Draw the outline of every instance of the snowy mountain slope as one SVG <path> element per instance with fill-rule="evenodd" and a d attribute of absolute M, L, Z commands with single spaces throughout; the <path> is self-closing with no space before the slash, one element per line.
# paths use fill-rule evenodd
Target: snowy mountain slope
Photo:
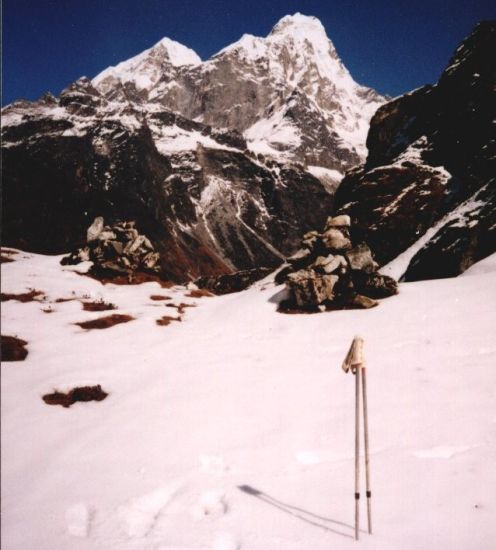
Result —
<path fill-rule="evenodd" d="M 249 147 L 258 152 L 262 151 L 279 159 L 284 158 L 343 171 L 366 157 L 365 141 L 370 119 L 385 99 L 372 90 L 356 84 L 338 56 L 322 25 L 318 19 L 297 13 L 280 20 L 266 38 L 245 35 L 237 42 L 225 48 L 204 63 L 200 63 L 195 54 L 186 48 L 176 64 L 181 67 L 172 67 L 166 47 L 161 48 L 161 43 L 115 68 L 108 69 L 93 79 L 94 86 L 107 97 L 156 103 L 190 118 L 210 125 L 246 132 Z M 299 112 L 293 114 L 291 110 L 294 97 L 298 97 Z M 302 144 L 297 139 L 298 135 L 306 136 L 307 142 Z M 318 148 L 322 149 L 318 155 L 314 150 Z"/>
<path fill-rule="evenodd" d="M 494 542 L 495 486 L 494 396 L 496 348 L 493 341 L 496 258 L 492 256 L 467 271 L 467 276 L 441 281 L 401 284 L 400 294 L 367 311 L 343 311 L 309 315 L 285 315 L 275 312 L 281 289 L 266 281 L 243 293 L 213 298 L 190 298 L 184 288 L 161 289 L 155 282 L 133 287 L 105 286 L 60 267 L 57 259 L 18 252 L 14 262 L 2 264 L 2 292 L 17 293 L 33 288 L 45 292 L 45 301 L 24 303 L 9 301 L 2 303 L 2 332 L 28 340 L 29 355 L 24 362 L 2 364 L 2 544 L 12 550 L 29 548 L 198 550 L 351 549 L 357 544 L 353 539 L 353 379 L 339 368 L 354 334 L 364 336 L 368 373 L 374 535 L 361 534 L 360 546 L 376 550 L 460 548 L 467 550 L 491 550 Z M 137 319 L 105 330 L 85 331 L 73 324 L 103 315 L 83 311 L 79 301 L 56 302 L 60 297 L 88 300 L 101 298 Z M 77 403 L 68 409 L 44 404 L 40 396 L 55 389 L 64 390 L 83 384 L 100 384 L 110 395 L 102 402 Z M 182 320 L 161 328 L 154 322 L 166 313 L 177 316 L 176 310 L 162 304 L 196 303 L 183 313 Z M 170 296 L 169 302 L 150 301 L 152 293 Z"/>
<path fill-rule="evenodd" d="M 417 253 L 409 256 L 409 265 L 404 265 L 403 274 L 407 280 L 455 276 L 475 262 L 496 251 L 496 143 L 494 129 L 496 114 L 496 77 L 492 55 L 496 45 L 496 21 L 487 21 L 479 24 L 458 48 L 435 86 L 426 86 L 391 101 L 379 109 L 372 120 L 367 142 L 369 153 L 365 164 L 349 173 L 337 191 L 336 204 L 341 213 L 350 214 L 361 237 L 370 243 L 377 260 L 384 265 L 408 249 Z"/>

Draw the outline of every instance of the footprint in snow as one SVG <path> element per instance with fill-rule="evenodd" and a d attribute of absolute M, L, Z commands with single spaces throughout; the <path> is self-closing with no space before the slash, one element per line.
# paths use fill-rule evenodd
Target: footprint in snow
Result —
<path fill-rule="evenodd" d="M 468 446 L 438 446 L 432 448 L 414 451 L 412 454 L 418 458 L 432 458 L 449 459 L 456 455 L 468 451 L 474 447 Z"/>
<path fill-rule="evenodd" d="M 88 537 L 90 530 L 93 514 L 90 508 L 83 503 L 77 503 L 67 509 L 65 515 L 67 530 L 72 536 L 84 538 Z"/>
<path fill-rule="evenodd" d="M 191 511 L 193 516 L 199 520 L 208 517 L 219 517 L 225 514 L 228 510 L 228 505 L 223 492 L 216 490 L 212 490 L 203 493 L 198 500 L 198 502 L 193 507 Z"/>
<path fill-rule="evenodd" d="M 180 485 L 178 483 L 164 486 L 131 501 L 127 504 L 119 507 L 118 513 L 124 523 L 126 531 L 129 537 L 144 537 L 152 530 L 160 514 L 176 495 L 180 489 Z"/>

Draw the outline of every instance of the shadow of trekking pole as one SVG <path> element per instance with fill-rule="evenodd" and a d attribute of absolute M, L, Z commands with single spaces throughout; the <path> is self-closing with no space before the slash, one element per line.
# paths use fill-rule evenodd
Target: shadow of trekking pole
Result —
<path fill-rule="evenodd" d="M 343 527 L 347 529 L 354 529 L 354 527 L 343 522 L 320 516 L 300 508 L 280 501 L 248 485 L 242 485 L 237 488 L 246 494 L 250 495 L 296 518 L 309 524 L 329 532 L 348 538 L 353 538 L 353 536 L 347 533 L 331 528 L 328 524 L 330 523 L 334 525 Z"/>

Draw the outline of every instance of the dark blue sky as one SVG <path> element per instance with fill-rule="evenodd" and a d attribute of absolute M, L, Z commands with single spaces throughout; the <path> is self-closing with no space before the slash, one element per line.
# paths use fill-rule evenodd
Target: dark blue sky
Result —
<path fill-rule="evenodd" d="M 128 58 L 150 47 L 162 37 L 167 36 L 189 46 L 205 59 L 246 33 L 265 36 L 282 16 L 299 11 L 307 15 L 315 15 L 321 20 L 343 61 L 357 81 L 393 96 L 427 83 L 435 82 L 456 47 L 479 20 L 496 18 L 496 4 L 494 0 L 267 0 L 214 0 L 3 0 L 3 105 L 17 98 L 35 99 L 48 90 L 57 94 L 68 84 L 83 75 L 92 77 L 105 68 Z"/>

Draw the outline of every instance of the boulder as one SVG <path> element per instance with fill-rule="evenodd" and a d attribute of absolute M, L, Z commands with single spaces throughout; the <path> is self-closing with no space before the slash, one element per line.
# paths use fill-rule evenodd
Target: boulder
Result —
<path fill-rule="evenodd" d="M 331 228 L 322 233 L 322 241 L 325 247 L 329 250 L 339 252 L 343 252 L 352 249 L 351 239 L 340 229 L 335 228 Z"/>
<path fill-rule="evenodd" d="M 371 251 L 367 244 L 362 243 L 357 246 L 346 252 L 346 257 L 350 265 L 351 269 L 363 271 L 367 273 L 371 273 L 377 270 L 378 265 L 373 259 Z"/>
<path fill-rule="evenodd" d="M 359 309 L 368 309 L 374 307 L 378 305 L 377 301 L 368 297 L 364 295 L 358 294 L 352 294 L 347 301 L 346 306 Z"/>
<path fill-rule="evenodd" d="M 326 274 L 330 274 L 336 271 L 343 273 L 346 271 L 348 265 L 345 257 L 341 255 L 337 255 L 329 254 L 327 257 L 319 256 L 312 265 L 317 272 L 321 272 Z"/>
<path fill-rule="evenodd" d="M 288 285 L 295 299 L 297 306 L 304 308 L 308 306 L 318 306 L 326 301 L 332 301 L 334 297 L 333 289 L 339 278 L 337 275 L 318 275 L 312 270 L 306 269 L 293 273 L 288 276 Z"/>
<path fill-rule="evenodd" d="M 326 224 L 326 229 L 336 227 L 350 227 L 351 225 L 351 221 L 350 216 L 346 215 L 340 215 L 338 216 L 332 217 L 328 217 Z"/>
<path fill-rule="evenodd" d="M 316 231 L 311 231 L 304 234 L 302 242 L 303 246 L 309 249 L 313 249 L 318 240 L 320 236 L 318 232 Z"/>
<path fill-rule="evenodd" d="M 95 218 L 93 222 L 87 231 L 87 243 L 91 242 L 97 239 L 101 233 L 104 227 L 104 218 L 100 216 Z"/>
<path fill-rule="evenodd" d="M 354 274 L 354 285 L 357 291 L 373 298 L 385 298 L 394 295 L 398 293 L 398 286 L 396 281 L 391 277 L 377 273 L 366 273 L 358 272 Z"/>
<path fill-rule="evenodd" d="M 311 249 L 305 247 L 300 249 L 294 254 L 287 259 L 287 261 L 294 269 L 298 270 L 307 265 L 311 260 L 313 255 Z"/>

